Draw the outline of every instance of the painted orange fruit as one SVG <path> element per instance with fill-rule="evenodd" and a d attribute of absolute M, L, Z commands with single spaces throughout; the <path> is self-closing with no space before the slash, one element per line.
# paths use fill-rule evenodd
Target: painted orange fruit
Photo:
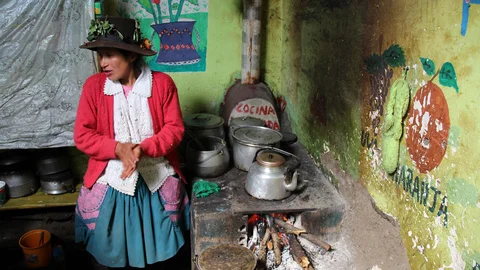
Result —
<path fill-rule="evenodd" d="M 447 147 L 450 124 L 448 105 L 442 90 L 435 84 L 430 81 L 416 92 L 411 104 L 407 119 L 406 132 L 406 143 L 409 154 L 416 168 L 422 173 L 427 173 L 437 167 L 441 162 L 446 152 Z"/>

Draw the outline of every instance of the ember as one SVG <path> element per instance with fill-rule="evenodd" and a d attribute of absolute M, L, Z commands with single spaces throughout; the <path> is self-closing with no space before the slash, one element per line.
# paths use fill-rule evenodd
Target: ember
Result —
<path fill-rule="evenodd" d="M 263 221 L 264 223 L 264 219 L 261 215 L 255 214 L 254 214 L 250 216 L 248 220 L 248 224 L 251 225 L 256 225 L 259 221 L 261 222 Z"/>

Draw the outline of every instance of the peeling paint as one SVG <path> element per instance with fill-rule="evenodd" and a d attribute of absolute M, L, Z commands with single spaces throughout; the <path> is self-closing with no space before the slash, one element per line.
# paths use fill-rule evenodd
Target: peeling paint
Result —
<path fill-rule="evenodd" d="M 325 154 L 329 152 L 330 152 L 330 147 L 329 149 L 328 144 L 326 141 L 323 145 L 323 149 L 324 153 Z"/>
<path fill-rule="evenodd" d="M 466 265 L 456 247 L 455 242 L 456 242 L 454 236 L 450 235 L 449 237 L 448 235 L 448 247 L 450 250 L 450 254 L 452 261 L 451 265 L 446 266 L 444 265 L 440 268 L 439 269 L 443 270 L 447 268 L 450 268 L 456 270 L 464 270 L 466 266 Z"/>
<path fill-rule="evenodd" d="M 438 235 L 435 235 L 434 238 L 434 244 L 433 249 L 436 249 L 438 245 L 438 244 L 440 241 L 440 239 Z"/>

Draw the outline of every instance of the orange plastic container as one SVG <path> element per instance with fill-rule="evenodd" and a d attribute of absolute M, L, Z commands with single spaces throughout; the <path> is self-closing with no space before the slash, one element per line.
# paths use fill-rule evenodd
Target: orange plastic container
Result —
<path fill-rule="evenodd" d="M 28 268 L 32 268 L 45 267 L 49 265 L 52 256 L 51 247 L 51 234 L 46 230 L 40 229 L 36 229 L 38 230 L 33 230 L 26 233 L 19 239 L 19 244 L 23 250 L 24 256 L 25 261 Z"/>

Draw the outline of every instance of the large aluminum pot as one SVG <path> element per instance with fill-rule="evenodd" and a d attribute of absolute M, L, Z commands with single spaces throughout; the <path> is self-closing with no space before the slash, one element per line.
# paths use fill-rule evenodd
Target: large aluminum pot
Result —
<path fill-rule="evenodd" d="M 66 193 L 75 192 L 75 182 L 72 174 L 70 170 L 67 170 L 62 172 L 51 174 L 41 176 L 40 180 L 40 184 L 43 192 L 47 194 L 51 194 L 54 195 Z"/>
<path fill-rule="evenodd" d="M 190 136 L 189 132 L 193 133 L 192 137 L 193 136 L 198 137 L 210 136 L 219 137 L 225 139 L 224 125 L 224 120 L 220 117 L 212 114 L 204 113 L 196 113 L 198 114 L 193 114 L 185 116 L 184 119 L 185 126 L 187 130 L 185 135 L 186 137 Z M 187 137 L 188 141 L 192 138 L 188 138 Z"/>
<path fill-rule="evenodd" d="M 1 157 L 0 158 L 0 181 L 4 181 L 7 186 L 7 192 L 10 198 L 23 197 L 34 193 L 37 191 L 39 184 L 37 179 L 30 159 L 25 155 L 10 154 L 8 153 Z"/>
<path fill-rule="evenodd" d="M 20 171 L 0 172 L 0 181 L 6 182 L 7 186 L 7 192 L 10 198 L 14 198 L 23 197 L 35 193 L 38 189 L 39 183 L 37 178 L 32 170 L 18 170 Z"/>
<path fill-rule="evenodd" d="M 255 160 L 256 155 L 259 150 L 270 147 L 279 147 L 282 136 L 281 132 L 265 127 L 255 127 L 252 126 L 248 127 L 241 127 L 235 130 L 232 135 L 234 140 L 233 146 L 234 166 L 243 171 L 248 171 L 250 166 Z"/>
<path fill-rule="evenodd" d="M 230 156 L 225 140 L 218 137 L 206 136 L 208 137 L 201 137 L 195 140 L 192 140 L 188 142 L 186 150 L 186 163 L 189 170 L 196 176 L 210 178 L 220 176 L 227 172 L 229 168 Z"/>
<path fill-rule="evenodd" d="M 41 176 L 59 173 L 70 169 L 70 166 L 68 157 L 61 155 L 55 156 L 51 156 L 47 155 L 47 156 L 40 157 L 36 162 L 37 174 Z"/>
<path fill-rule="evenodd" d="M 243 116 L 245 117 L 239 117 L 233 118 L 230 120 L 229 137 L 229 142 L 230 146 L 233 146 L 233 141 L 234 143 L 233 136 L 233 132 L 240 127 L 253 126 L 258 126 L 262 127 L 266 124 L 264 124 L 264 120 L 257 118 L 249 116 Z"/>

